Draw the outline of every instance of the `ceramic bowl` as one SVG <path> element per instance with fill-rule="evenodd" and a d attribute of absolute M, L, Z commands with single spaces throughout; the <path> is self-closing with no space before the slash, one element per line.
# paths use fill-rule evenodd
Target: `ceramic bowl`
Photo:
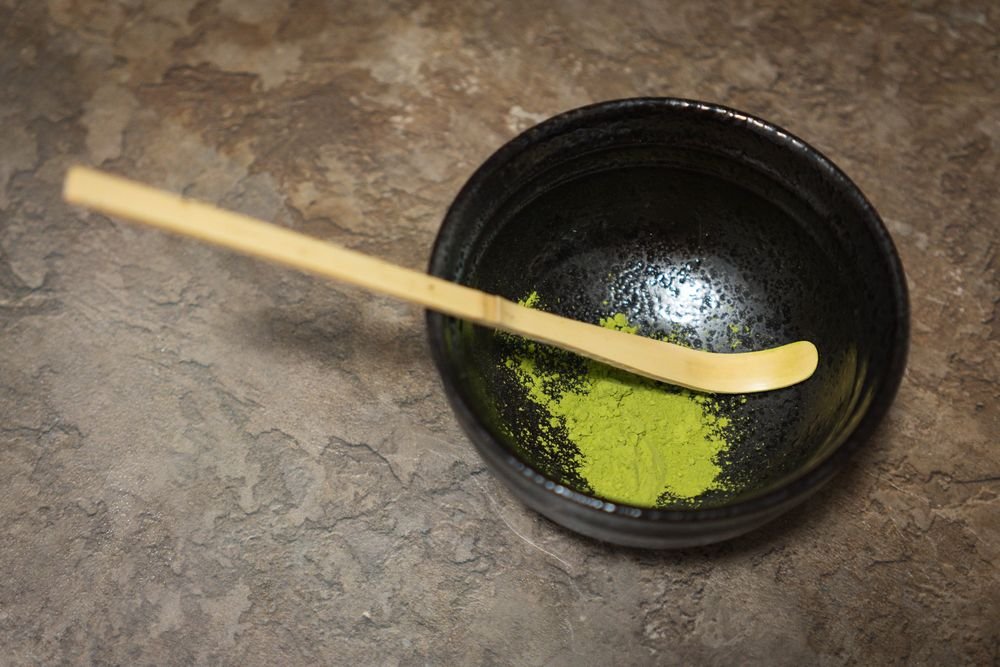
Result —
<path fill-rule="evenodd" d="M 726 449 L 716 460 L 722 472 L 715 489 L 696 498 L 667 498 L 648 507 L 596 494 L 577 468 L 581 457 L 555 457 L 531 425 L 551 418 L 510 373 L 511 338 L 434 313 L 426 316 L 431 348 L 457 419 L 491 470 L 527 505 L 573 531 L 617 544 L 657 548 L 693 546 L 731 538 L 771 520 L 813 494 L 865 443 L 891 403 L 902 377 L 908 344 L 908 303 L 903 270 L 888 233 L 870 203 L 844 173 L 808 144 L 767 121 L 721 106 L 680 99 L 644 98 L 606 102 L 570 111 L 531 128 L 502 147 L 479 168 L 458 195 L 443 221 L 430 261 L 431 274 L 517 300 L 536 292 L 547 310 L 591 323 L 620 312 L 644 334 L 722 353 L 766 348 L 805 338 L 817 344 L 820 360 L 815 376 L 798 385 L 773 392 L 708 398 L 729 424 Z"/>

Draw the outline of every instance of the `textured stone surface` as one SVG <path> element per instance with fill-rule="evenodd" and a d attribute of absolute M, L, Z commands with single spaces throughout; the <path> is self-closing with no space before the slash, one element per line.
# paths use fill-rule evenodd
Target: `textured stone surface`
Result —
<path fill-rule="evenodd" d="M 996 664 L 1000 657 L 1000 480 L 998 206 L 1000 9 L 990 0 L 897 3 L 679 2 L 327 2 L 304 0 L 0 0 L 0 636 L 3 664 L 770 664 Z M 60 180 L 68 163 L 94 163 L 414 267 L 423 267 L 443 210 L 472 169 L 512 134 L 553 113 L 595 100 L 646 94 L 687 96 L 725 103 L 768 117 L 817 145 L 855 178 L 883 214 L 908 269 L 914 312 L 911 362 L 897 402 L 873 443 L 828 490 L 780 522 L 732 543 L 681 553 L 648 553 L 614 548 L 576 537 L 525 510 L 486 472 L 452 419 L 426 351 L 421 313 L 414 308 L 68 208 L 58 198 Z"/>

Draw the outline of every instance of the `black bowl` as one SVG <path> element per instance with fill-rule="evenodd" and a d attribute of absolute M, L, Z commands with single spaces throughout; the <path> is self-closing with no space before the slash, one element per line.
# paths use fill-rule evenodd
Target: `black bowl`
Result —
<path fill-rule="evenodd" d="M 650 507 L 632 506 L 596 496 L 571 461 L 554 457 L 532 437 L 531 422 L 548 418 L 503 367 L 512 339 L 432 312 L 427 317 L 432 351 L 456 416 L 490 469 L 526 504 L 564 526 L 592 537 L 625 545 L 663 548 L 704 544 L 733 537 L 775 518 L 819 489 L 867 439 L 891 403 L 902 377 L 908 344 L 908 302 L 902 266 L 882 222 L 858 188 L 821 153 L 780 128 L 743 113 L 715 105 L 677 99 L 645 98 L 602 103 L 563 113 L 530 129 L 501 148 L 475 173 L 456 198 L 441 227 L 430 262 L 431 274 L 517 300 L 537 290 L 548 310 L 593 323 L 614 312 L 625 313 L 644 335 L 669 336 L 695 347 L 723 352 L 766 348 L 801 339 L 815 342 L 821 358 L 815 375 L 804 383 L 778 391 L 716 399 L 719 410 L 741 426 L 725 455 L 726 487 L 685 502 L 667 499 Z"/>

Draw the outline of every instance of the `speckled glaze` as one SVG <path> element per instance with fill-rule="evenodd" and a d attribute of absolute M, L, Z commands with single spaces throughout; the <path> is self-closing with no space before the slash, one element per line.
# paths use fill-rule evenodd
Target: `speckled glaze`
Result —
<path fill-rule="evenodd" d="M 775 392 L 719 399 L 723 410 L 736 424 L 722 474 L 728 490 L 709 493 L 697 507 L 637 508 L 592 498 L 568 461 L 555 459 L 531 442 L 515 441 L 504 423 L 540 417 L 500 368 L 503 342 L 490 331 L 432 313 L 427 316 L 432 348 L 455 414 L 486 462 L 529 506 L 569 528 L 606 541 L 641 547 L 684 547 L 737 536 L 781 514 L 816 491 L 864 441 L 882 417 L 898 389 L 907 353 L 909 310 L 902 268 L 884 225 L 858 188 L 819 152 L 778 127 L 732 109 L 683 99 L 644 98 L 607 102 L 567 112 L 530 129 L 499 150 L 475 174 L 453 203 L 441 228 L 429 266 L 433 274 L 515 299 L 537 289 L 550 310 L 588 322 L 621 311 L 647 335 L 673 337 L 690 345 L 719 352 L 765 348 L 803 338 L 815 342 L 821 354 L 817 373 L 805 383 Z"/>

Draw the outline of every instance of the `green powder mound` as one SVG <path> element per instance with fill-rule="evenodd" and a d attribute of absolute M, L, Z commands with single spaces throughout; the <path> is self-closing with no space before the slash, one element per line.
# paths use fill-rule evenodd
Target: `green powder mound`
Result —
<path fill-rule="evenodd" d="M 719 415 L 717 402 L 710 397 L 663 385 L 593 361 L 587 360 L 582 378 L 567 378 L 554 371 L 543 370 L 533 354 L 534 346 L 529 346 L 508 358 L 505 364 L 525 389 L 529 398 L 549 414 L 549 421 L 540 425 L 540 445 L 551 451 L 565 448 L 566 439 L 579 450 L 574 455 L 577 470 L 596 495 L 609 500 L 644 507 L 662 506 L 696 499 L 707 491 L 721 489 L 719 455 L 729 449 L 724 435 L 730 420 Z M 637 331 L 621 313 L 601 320 L 602 326 L 632 333 Z M 520 303 L 533 306 L 538 304 L 538 295 L 534 292 Z"/>

